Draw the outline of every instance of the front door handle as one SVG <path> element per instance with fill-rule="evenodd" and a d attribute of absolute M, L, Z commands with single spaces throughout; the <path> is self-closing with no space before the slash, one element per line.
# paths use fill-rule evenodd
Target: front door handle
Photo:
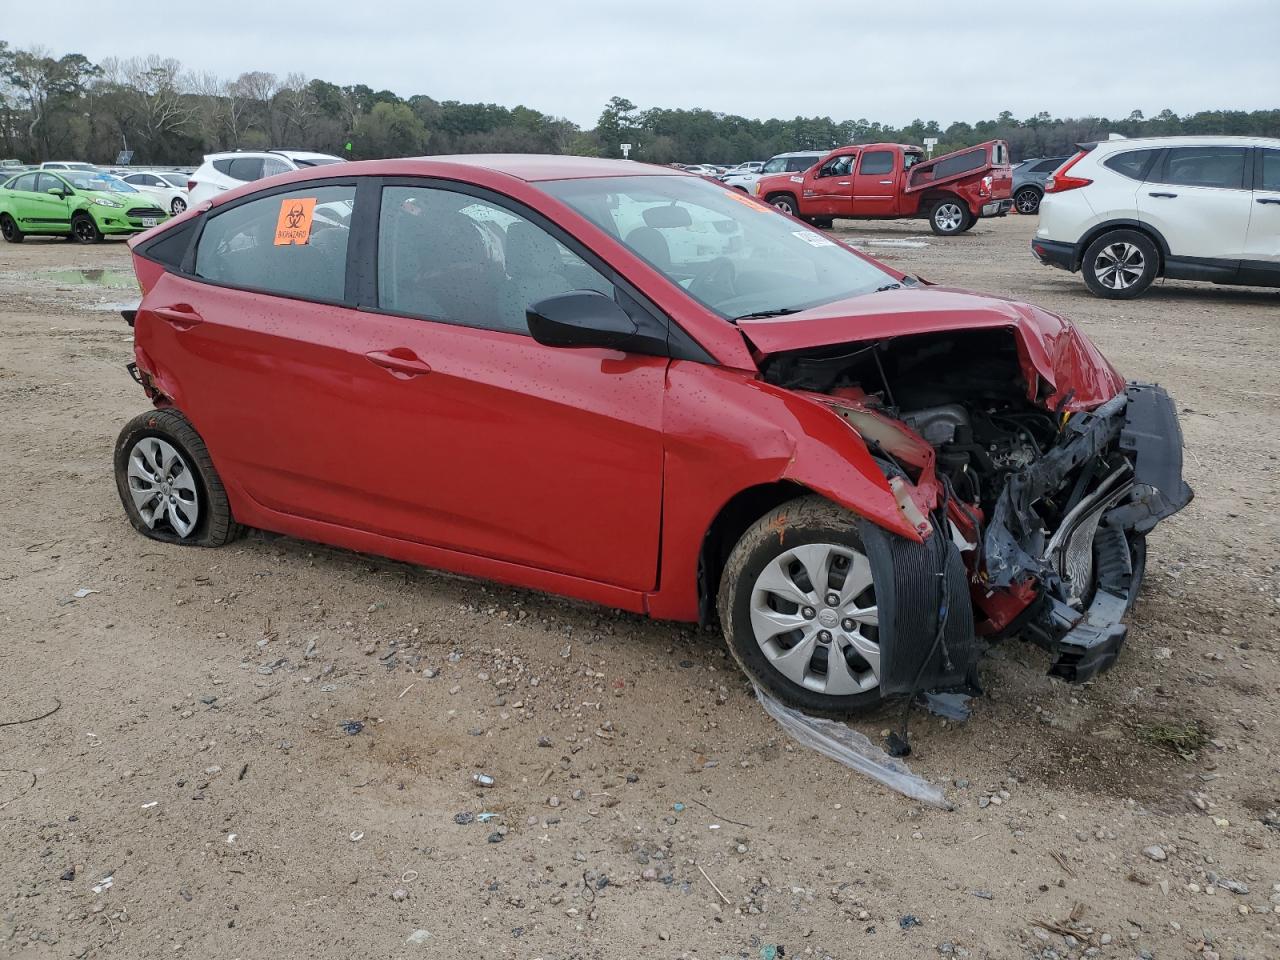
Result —
<path fill-rule="evenodd" d="M 1258 198 L 1256 202 L 1260 204 L 1271 204 L 1280 205 L 1280 197 L 1265 197 L 1263 198 Z"/>
<path fill-rule="evenodd" d="M 852 184 L 851 183 L 851 181 L 838 181 L 837 184 L 843 186 Z"/>
<path fill-rule="evenodd" d="M 890 180 L 881 180 L 878 184 L 885 185 L 892 185 L 894 181 Z"/>
<path fill-rule="evenodd" d="M 1167 192 L 1150 192 L 1149 196 L 1156 198 L 1176 198 L 1178 194 Z"/>
<path fill-rule="evenodd" d="M 367 353 L 366 357 L 375 364 L 385 368 L 398 377 L 405 379 L 430 373 L 432 368 L 424 361 L 417 357 L 412 350 L 402 347 L 396 347 L 389 351 L 372 351 Z"/>
<path fill-rule="evenodd" d="M 203 317 L 188 304 L 183 303 L 167 307 L 154 308 L 150 311 L 179 331 L 187 331 L 203 322 Z"/>

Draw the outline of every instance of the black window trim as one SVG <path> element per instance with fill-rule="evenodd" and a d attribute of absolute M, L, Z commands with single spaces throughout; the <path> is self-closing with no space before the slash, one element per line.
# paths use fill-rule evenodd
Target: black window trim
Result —
<path fill-rule="evenodd" d="M 436 176 L 408 176 L 362 177 L 377 192 L 376 201 L 361 208 L 372 221 L 360 224 L 362 232 L 350 247 L 360 247 L 362 255 L 361 262 L 369 268 L 362 274 L 357 274 L 356 309 L 361 311 L 443 324 L 464 329 L 480 329 L 495 333 L 528 338 L 527 334 L 487 327 L 476 327 L 436 317 L 382 308 L 378 301 L 378 229 L 380 221 L 382 192 L 387 187 L 415 187 L 460 193 L 501 208 L 543 230 L 598 272 L 654 323 L 666 331 L 666 356 L 716 365 L 716 361 L 701 345 L 634 285 L 581 241 L 540 212 L 503 193 L 467 182 Z M 352 265 L 349 260 L 348 295 L 352 293 Z"/>
<path fill-rule="evenodd" d="M 1251 148 L 1253 155 L 1253 162 L 1247 166 L 1252 173 L 1250 183 L 1245 187 L 1255 192 L 1266 192 L 1271 193 L 1280 192 L 1280 184 L 1272 188 L 1264 188 L 1264 169 L 1265 153 L 1270 152 L 1276 154 L 1280 159 L 1280 147 L 1255 146 Z"/>

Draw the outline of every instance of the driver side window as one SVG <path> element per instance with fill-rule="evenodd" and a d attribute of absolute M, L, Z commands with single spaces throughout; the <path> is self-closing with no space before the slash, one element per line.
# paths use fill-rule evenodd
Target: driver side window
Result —
<path fill-rule="evenodd" d="M 36 192 L 45 193 L 50 190 L 55 189 L 62 191 L 65 189 L 64 183 L 56 177 L 50 174 L 41 174 L 39 177 Z"/>
<path fill-rule="evenodd" d="M 826 162 L 819 172 L 818 177 L 847 176 L 850 172 L 856 155 L 842 155 Z"/>

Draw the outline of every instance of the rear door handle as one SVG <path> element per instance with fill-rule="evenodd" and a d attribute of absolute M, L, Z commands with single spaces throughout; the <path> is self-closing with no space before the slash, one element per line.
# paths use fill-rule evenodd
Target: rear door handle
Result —
<path fill-rule="evenodd" d="M 1260 204 L 1271 204 L 1280 205 L 1280 197 L 1265 197 L 1263 198 L 1259 198 L 1255 201 Z"/>
<path fill-rule="evenodd" d="M 170 307 L 154 308 L 150 311 L 179 331 L 187 331 L 203 322 L 203 317 L 188 304 L 177 304 Z"/>
<path fill-rule="evenodd" d="M 1150 192 L 1149 196 L 1156 198 L 1177 198 L 1177 193 L 1161 192 Z"/>
<path fill-rule="evenodd" d="M 894 181 L 892 180 L 881 180 L 878 184 L 885 185 L 892 185 Z"/>
<path fill-rule="evenodd" d="M 372 351 L 367 353 L 366 357 L 375 364 L 387 369 L 400 378 L 405 379 L 430 373 L 432 369 L 429 364 L 417 357 L 412 350 L 402 347 L 398 347 L 388 351 Z"/>
<path fill-rule="evenodd" d="M 852 181 L 839 181 L 838 180 L 837 185 L 850 185 Z"/>

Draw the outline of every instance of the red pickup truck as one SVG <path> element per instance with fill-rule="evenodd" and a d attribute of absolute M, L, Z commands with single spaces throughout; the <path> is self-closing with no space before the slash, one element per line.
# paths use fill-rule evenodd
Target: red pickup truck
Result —
<path fill-rule="evenodd" d="M 801 174 L 777 174 L 761 178 L 755 185 L 755 195 L 785 212 L 820 226 L 830 226 L 835 218 L 873 219 L 927 217 L 935 234 L 954 235 L 969 229 L 981 217 L 1004 216 L 1012 206 L 1011 193 L 1012 178 L 1008 145 L 1003 140 L 994 140 L 925 161 L 921 147 L 886 143 L 839 147 Z"/>

